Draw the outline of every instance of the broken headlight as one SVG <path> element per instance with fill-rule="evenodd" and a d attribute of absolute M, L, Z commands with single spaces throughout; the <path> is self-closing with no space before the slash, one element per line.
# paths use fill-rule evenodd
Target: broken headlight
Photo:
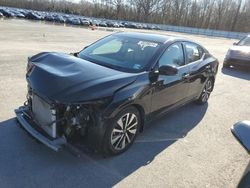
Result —
<path fill-rule="evenodd" d="M 109 97 L 98 100 L 85 102 L 84 104 L 77 104 L 67 105 L 65 106 L 63 111 L 62 116 L 64 120 L 63 127 L 63 133 L 66 137 L 67 138 L 73 138 L 74 135 L 79 134 L 83 137 L 85 135 L 89 127 L 94 125 L 95 123 L 95 114 L 96 114 L 102 110 L 106 106 L 111 102 L 112 98 L 113 97 Z"/>
<path fill-rule="evenodd" d="M 63 114 L 64 119 L 63 132 L 66 137 L 67 138 L 71 138 L 77 133 L 78 133 L 82 136 L 84 136 L 89 125 L 90 127 L 92 123 L 93 125 L 93 119 L 91 115 L 91 111 L 84 106 L 78 105 L 68 105 L 65 110 Z"/>
<path fill-rule="evenodd" d="M 28 57 L 28 62 L 26 68 L 26 74 L 28 77 L 31 73 L 34 67 L 34 65 L 29 59 Z"/>

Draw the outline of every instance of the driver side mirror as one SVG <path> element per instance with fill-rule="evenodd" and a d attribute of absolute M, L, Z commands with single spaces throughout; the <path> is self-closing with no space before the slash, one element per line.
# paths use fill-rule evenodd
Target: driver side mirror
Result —
<path fill-rule="evenodd" d="M 159 73 L 159 74 L 163 75 L 167 75 L 172 76 L 177 74 L 178 73 L 178 69 L 176 67 L 167 65 L 164 65 L 162 66 L 158 69 Z"/>
<path fill-rule="evenodd" d="M 73 52 L 75 53 L 70 53 L 70 55 L 72 55 L 76 57 L 78 57 L 79 52 Z"/>

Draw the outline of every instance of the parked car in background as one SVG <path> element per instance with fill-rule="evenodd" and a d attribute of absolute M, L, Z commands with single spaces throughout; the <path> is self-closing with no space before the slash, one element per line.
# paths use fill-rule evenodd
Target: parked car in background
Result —
<path fill-rule="evenodd" d="M 63 16 L 59 15 L 55 15 L 54 17 L 54 21 L 60 23 L 65 23 L 66 20 Z"/>
<path fill-rule="evenodd" d="M 16 111 L 17 119 L 26 131 L 46 145 L 56 151 L 60 150 L 64 144 L 78 140 L 82 140 L 85 136 L 94 148 L 102 152 L 113 155 L 122 153 L 131 146 L 137 135 L 143 128 L 144 122 L 151 116 L 160 112 L 166 112 L 195 100 L 199 105 L 207 102 L 214 87 L 215 79 L 218 68 L 218 61 L 202 46 L 186 39 L 169 36 L 152 34 L 120 32 L 106 37 L 94 43 L 73 56 L 61 53 L 41 53 L 29 58 L 26 76 L 28 84 L 27 103 Z"/>
<path fill-rule="evenodd" d="M 235 124 L 231 127 L 231 130 L 233 134 L 237 139 L 244 147 L 246 149 L 249 154 L 250 152 L 250 121 L 243 121 L 239 122 Z"/>
<path fill-rule="evenodd" d="M 6 17 L 10 18 L 13 17 L 11 18 L 15 17 L 15 14 L 10 10 L 12 9 L 4 8 L 0 8 L 0 12 Z"/>
<path fill-rule="evenodd" d="M 81 22 L 79 18 L 73 17 L 69 17 L 71 18 L 67 18 L 66 22 L 67 24 L 76 25 L 81 25 Z"/>
<path fill-rule="evenodd" d="M 250 121 L 242 121 L 233 125 L 231 129 L 232 132 L 235 137 L 241 144 L 246 150 L 250 155 Z M 241 188 L 249 188 L 250 186 L 250 169 L 248 169 L 248 170 L 243 176 L 238 186 L 236 187 Z"/>
<path fill-rule="evenodd" d="M 102 27 L 107 27 L 107 25 L 105 21 L 101 21 L 98 25 Z"/>
<path fill-rule="evenodd" d="M 119 23 L 115 22 L 114 21 L 113 27 L 118 28 L 120 27 Z"/>
<path fill-rule="evenodd" d="M 71 14 L 67 14 L 56 12 L 37 11 L 26 9 L 17 8 L 5 7 L 0 7 L 0 17 L 13 18 L 20 18 L 32 20 L 38 20 L 51 22 L 62 23 L 66 23 L 70 25 L 85 26 L 94 25 L 100 27 L 104 27 L 121 28 L 125 27 L 125 28 L 146 29 L 154 29 L 156 30 L 161 28 L 152 24 L 145 24 L 137 23 L 126 21 L 121 21 L 117 20 L 117 21 L 105 19 L 97 18 L 90 18 L 78 15 Z"/>
<path fill-rule="evenodd" d="M 46 14 L 44 18 L 45 21 L 54 21 L 55 20 L 53 16 L 50 14 Z"/>
<path fill-rule="evenodd" d="M 114 27 L 115 22 L 111 21 L 107 21 L 105 22 L 107 26 L 108 27 Z"/>
<path fill-rule="evenodd" d="M 90 18 L 89 22 L 90 24 L 88 25 L 93 26 L 99 26 L 99 23 L 102 21 L 94 19 L 91 20 Z"/>
<path fill-rule="evenodd" d="M 15 17 L 20 18 L 25 18 L 25 15 L 21 14 L 23 13 L 18 12 L 14 13 L 15 15 Z"/>
<path fill-rule="evenodd" d="M 41 14 L 40 14 L 37 12 L 30 11 L 26 16 L 26 18 L 33 20 L 44 20 L 44 16 Z"/>
<path fill-rule="evenodd" d="M 125 26 L 128 28 L 132 28 L 137 29 L 139 28 L 138 25 L 138 24 L 130 22 L 128 22 L 128 24 L 127 22 Z"/>
<path fill-rule="evenodd" d="M 250 69 L 250 35 L 249 35 L 238 41 L 240 42 L 234 43 L 234 45 L 228 51 L 224 60 L 223 67 L 228 68 L 232 66 L 241 67 L 249 67 Z"/>
<path fill-rule="evenodd" d="M 118 27 L 123 28 L 125 27 L 123 23 L 118 23 Z"/>

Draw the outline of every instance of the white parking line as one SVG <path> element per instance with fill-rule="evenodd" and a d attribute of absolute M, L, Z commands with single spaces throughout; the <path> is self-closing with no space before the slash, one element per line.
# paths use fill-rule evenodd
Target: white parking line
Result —
<path fill-rule="evenodd" d="M 156 142 L 162 142 L 173 141 L 177 141 L 183 138 L 167 138 L 165 139 L 152 139 L 140 140 L 136 140 L 135 143 L 148 143 L 153 142 L 151 143 Z"/>

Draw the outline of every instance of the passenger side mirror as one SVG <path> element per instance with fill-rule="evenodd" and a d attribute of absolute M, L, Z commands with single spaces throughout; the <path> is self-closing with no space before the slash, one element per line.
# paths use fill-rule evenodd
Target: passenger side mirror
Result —
<path fill-rule="evenodd" d="M 234 42 L 233 45 L 238 45 L 238 43 L 236 42 Z"/>
<path fill-rule="evenodd" d="M 161 66 L 158 70 L 159 70 L 159 74 L 163 75 L 167 75 L 171 76 L 172 75 L 176 75 L 178 73 L 178 69 L 176 67 L 167 65 L 165 65 Z"/>

